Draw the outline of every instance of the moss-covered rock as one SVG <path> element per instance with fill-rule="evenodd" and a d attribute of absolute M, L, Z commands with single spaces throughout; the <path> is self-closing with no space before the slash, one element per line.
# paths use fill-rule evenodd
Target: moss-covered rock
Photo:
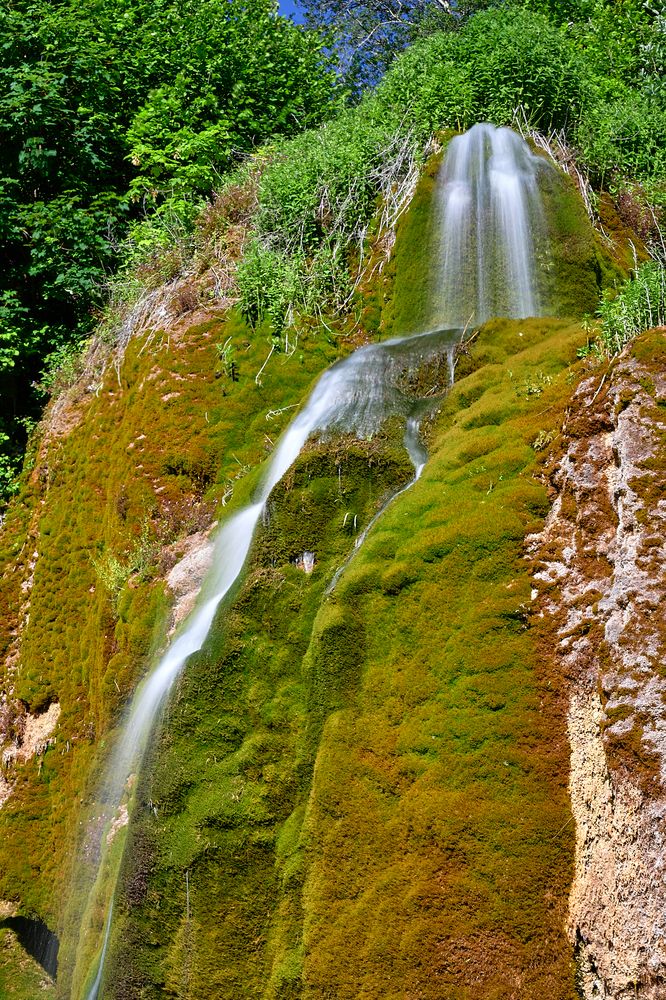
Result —
<path fill-rule="evenodd" d="M 329 595 L 325 587 L 350 544 L 349 515 L 362 527 L 388 491 L 403 482 L 409 468 L 392 438 L 364 444 L 345 438 L 310 447 L 272 495 L 244 585 L 183 677 L 143 780 L 119 897 L 108 982 L 111 996 L 240 997 L 449 997 L 500 998 L 520 980 L 524 997 L 575 996 L 563 921 L 571 854 L 567 807 L 564 732 L 535 641 L 524 628 L 530 581 L 521 557 L 523 539 L 548 509 L 545 491 L 535 478 L 542 456 L 531 446 L 544 421 L 556 428 L 570 391 L 567 377 L 583 335 L 577 326 L 545 320 L 491 323 L 474 344 L 476 369 L 453 389 L 432 429 L 432 456 L 420 481 L 386 511 Z M 315 551 L 314 571 L 307 576 L 298 557 L 305 550 Z"/>
<path fill-rule="evenodd" d="M 491 322 L 460 360 L 458 383 L 429 429 L 432 457 L 418 483 L 388 507 L 357 552 L 354 541 L 384 504 L 413 474 L 395 421 L 368 442 L 340 436 L 310 444 L 270 497 L 245 578 L 181 680 L 136 787 L 116 903 L 105 991 L 110 997 L 285 998 L 406 996 L 487 999 L 508 995 L 520 981 L 524 997 L 573 995 L 561 920 L 570 861 L 561 724 L 521 611 L 530 589 L 521 559 L 522 539 L 546 510 L 546 493 L 534 478 L 543 455 L 532 443 L 557 431 L 581 330 L 557 321 Z M 70 426 L 42 443 L 3 533 L 0 640 L 8 657 L 2 684 L 35 712 L 57 697 L 62 709 L 55 742 L 16 772 L 11 796 L 0 812 L 0 895 L 45 918 L 64 937 L 57 995 L 68 997 L 83 903 L 97 865 L 101 815 L 96 790 L 124 707 L 141 674 L 163 643 L 170 613 L 162 555 L 172 542 L 249 500 L 264 460 L 319 372 L 350 345 L 304 324 L 296 352 L 270 356 L 269 330 L 250 331 L 233 312 L 209 323 L 131 342 L 119 373 L 111 367 L 98 394 L 83 394 Z M 366 328 L 393 334 L 421 329 L 429 281 L 429 238 L 437 158 L 432 158 L 400 226 L 393 260 L 368 282 Z M 562 237 L 555 268 L 563 315 L 587 312 L 599 281 L 593 238 L 574 192 L 559 178 L 553 182 L 551 224 Z M 86 962 L 99 945 L 112 869 L 122 854 L 123 832 L 107 855 L 87 916 L 98 935 L 84 949 Z M 435 397 L 449 368 L 442 357 L 399 377 L 401 391 Z M 15 950 L 0 954 L 0 978 L 21 983 L 16 1000 L 28 1000 L 35 972 L 17 979 Z M 233 342 L 237 382 L 220 371 L 218 343 Z M 351 556 L 335 588 L 327 593 L 335 572 Z"/>

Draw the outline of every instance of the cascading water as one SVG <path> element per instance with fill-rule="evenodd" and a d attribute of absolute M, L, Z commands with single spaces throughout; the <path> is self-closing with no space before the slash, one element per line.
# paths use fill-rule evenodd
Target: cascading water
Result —
<path fill-rule="evenodd" d="M 109 818 L 121 803 L 130 774 L 138 768 L 164 701 L 189 657 L 203 646 L 219 606 L 240 576 L 270 492 L 296 460 L 308 438 L 315 433 L 348 430 L 367 437 L 377 431 L 389 416 L 399 415 L 405 419 L 405 446 L 416 469 L 412 483 L 420 476 L 426 457 L 418 432 L 425 403 L 407 396 L 399 387 L 399 375 L 446 353 L 452 380 L 454 348 L 470 316 L 476 325 L 494 315 L 521 317 L 538 314 L 540 308 L 534 275 L 534 223 L 541 218 L 536 177 L 540 164 L 520 138 L 508 130 L 480 124 L 451 142 L 439 176 L 438 203 L 440 240 L 432 301 L 433 331 L 365 346 L 324 372 L 304 407 L 281 438 L 253 503 L 233 515 L 218 532 L 212 569 L 205 581 L 200 602 L 160 661 L 139 687 L 107 769 L 103 795 Z M 98 1000 L 103 989 L 105 957 L 108 949 L 115 882 L 112 878 L 99 958 L 89 976 L 86 1000 Z M 337 572 L 328 590 L 334 587 L 347 562 Z M 357 540 L 359 544 L 374 523 L 374 519 Z M 90 932 L 81 932 L 81 944 Z"/>
<path fill-rule="evenodd" d="M 450 359 L 460 331 L 443 330 L 366 346 L 334 365 L 322 375 L 304 407 L 286 431 L 269 463 L 255 501 L 231 517 L 218 532 L 212 567 L 202 589 L 203 601 L 187 620 L 181 632 L 137 691 L 116 749 L 110 760 L 103 795 L 109 813 L 115 812 L 122 800 L 129 776 L 140 762 L 162 705 L 188 658 L 202 648 L 220 604 L 239 578 L 249 552 L 255 529 L 271 492 L 298 457 L 306 441 L 316 432 L 349 431 L 368 437 L 378 430 L 389 416 L 400 415 L 406 419 L 405 446 L 415 467 L 414 481 L 419 476 L 426 456 L 418 436 L 418 417 L 421 404 L 403 393 L 397 385 L 400 374 L 408 367 L 417 367 L 446 352 Z M 103 979 L 103 965 L 108 945 L 110 921 L 107 917 L 102 949 L 94 981 L 86 994 L 86 1000 L 98 1000 Z"/>
<path fill-rule="evenodd" d="M 543 314 L 545 305 L 541 300 L 536 263 L 547 235 L 538 183 L 539 172 L 551 168 L 544 160 L 532 153 L 526 143 L 509 129 L 479 123 L 466 133 L 451 140 L 439 174 L 435 244 L 435 264 L 432 274 L 431 304 L 433 319 L 444 317 L 450 326 L 480 325 L 493 317 L 524 318 Z"/>

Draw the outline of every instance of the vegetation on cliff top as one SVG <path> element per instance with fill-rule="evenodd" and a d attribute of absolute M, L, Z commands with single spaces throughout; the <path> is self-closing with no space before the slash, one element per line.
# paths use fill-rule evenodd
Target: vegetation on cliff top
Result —
<path fill-rule="evenodd" d="M 568 143 L 595 185 L 612 187 L 626 216 L 638 216 L 645 237 L 654 232 L 654 220 L 645 205 L 663 205 L 666 149 L 662 16 L 634 0 L 623 0 L 620 13 L 606 0 L 580 0 L 565 6 L 543 2 L 465 5 L 443 20 L 431 17 L 428 4 L 408 4 L 404 25 L 419 23 L 417 34 L 443 28 L 396 59 L 379 85 L 318 133 L 307 132 L 297 142 L 268 145 L 234 175 L 238 158 L 273 138 L 304 130 L 339 110 L 341 93 L 322 61 L 322 39 L 276 16 L 268 0 L 235 0 L 220 17 L 220 0 L 195 0 L 183 11 L 169 0 L 145 8 L 139 0 L 115 0 L 111 7 L 15 3 L 3 13 L 0 28 L 6 38 L 0 70 L 9 83 L 2 108 L 5 223 L 2 238 L 8 261 L 0 301 L 0 392 L 8 403 L 0 430 L 0 486 L 8 490 L 27 430 L 20 421 L 36 412 L 37 398 L 30 387 L 41 369 L 71 363 L 71 351 L 92 328 L 92 308 L 103 303 L 107 273 L 125 260 L 122 282 L 135 291 L 145 262 L 184 253 L 186 274 L 193 271 L 191 245 L 200 247 L 202 226 L 193 228 L 202 194 L 259 180 L 239 283 L 247 316 L 269 314 L 278 325 L 291 320 L 295 309 L 346 309 L 377 197 L 402 192 L 429 136 L 441 129 L 466 127 L 479 119 L 510 125 L 518 111 L 538 130 L 563 129 Z M 230 270 L 206 208 L 206 256 Z M 146 222 L 135 221 L 129 244 L 122 237 L 140 203 L 143 209 L 159 208 Z M 309 5 L 312 24 L 327 22 L 325 2 Z M 377 17 L 376 4 L 355 6 L 354 17 Z M 397 48 L 385 38 L 389 63 Z"/>

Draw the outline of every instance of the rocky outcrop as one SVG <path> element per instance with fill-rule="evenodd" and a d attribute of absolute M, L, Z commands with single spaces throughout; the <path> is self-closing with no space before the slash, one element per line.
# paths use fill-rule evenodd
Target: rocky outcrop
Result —
<path fill-rule="evenodd" d="M 597 375 L 583 381 L 575 394 L 564 429 L 563 453 L 550 473 L 555 501 L 542 533 L 528 540 L 534 563 L 536 620 L 551 634 L 556 673 L 563 680 L 568 701 L 568 724 L 571 749 L 570 795 L 576 824 L 575 875 L 570 899 L 569 932 L 577 954 L 580 990 L 585 998 L 654 998 L 666 996 L 666 865 L 663 858 L 666 833 L 666 630 L 665 625 L 666 575 L 664 470 L 666 466 L 666 393 L 664 332 L 654 331 L 639 340 L 602 379 Z"/>
<path fill-rule="evenodd" d="M 60 705 L 55 701 L 43 712 L 32 715 L 28 712 L 23 716 L 20 734 L 2 750 L 0 777 L 0 809 L 11 795 L 14 782 L 14 771 L 17 764 L 23 764 L 35 757 L 42 757 L 48 748 L 55 743 L 54 734 L 60 714 Z"/>
<path fill-rule="evenodd" d="M 193 608 L 205 577 L 212 564 L 214 552 L 214 544 L 211 537 L 212 528 L 208 531 L 200 531 L 172 545 L 169 550 L 177 561 L 169 571 L 166 580 L 174 599 L 171 634 L 185 618 Z"/>

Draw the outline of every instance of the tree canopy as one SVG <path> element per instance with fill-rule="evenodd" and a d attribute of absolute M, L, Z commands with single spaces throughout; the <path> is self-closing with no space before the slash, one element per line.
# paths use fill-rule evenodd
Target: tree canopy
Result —
<path fill-rule="evenodd" d="M 290 135 L 316 123 L 335 111 L 337 87 L 319 36 L 278 15 L 273 0 L 11 0 L 0 11 L 0 247 L 4 264 L 0 281 L 0 391 L 3 401 L 0 442 L 20 450 L 21 432 L 17 422 L 32 412 L 37 399 L 33 385 L 48 355 L 88 334 L 129 219 L 176 191 L 188 199 L 208 192 L 230 164 L 274 135 Z M 0 476 L 11 474 L 6 458 L 0 467 Z"/>

